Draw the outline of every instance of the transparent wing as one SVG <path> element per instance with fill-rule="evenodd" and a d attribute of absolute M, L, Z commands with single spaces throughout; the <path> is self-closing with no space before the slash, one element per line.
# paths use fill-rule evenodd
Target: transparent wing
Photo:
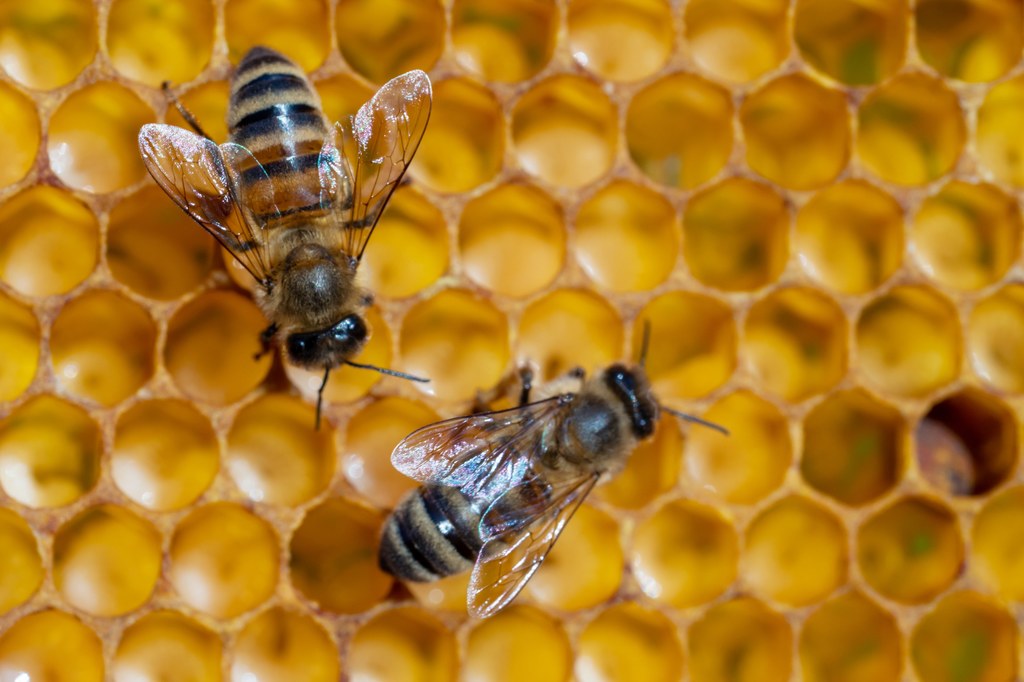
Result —
<path fill-rule="evenodd" d="M 246 170 L 250 159 L 256 168 L 251 173 L 266 173 L 248 151 L 236 144 L 228 144 L 218 147 L 213 141 L 178 127 L 161 124 L 145 124 L 139 132 L 140 153 L 152 177 L 171 199 L 213 236 L 261 283 L 267 283 L 270 270 L 264 232 L 255 221 L 252 211 L 239 200 L 237 167 Z M 271 196 L 267 201 L 272 207 L 273 201 Z"/>

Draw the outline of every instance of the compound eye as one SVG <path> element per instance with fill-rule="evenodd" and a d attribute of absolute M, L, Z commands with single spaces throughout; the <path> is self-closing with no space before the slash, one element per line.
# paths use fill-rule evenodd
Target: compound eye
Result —
<path fill-rule="evenodd" d="M 332 336 L 337 341 L 343 343 L 361 342 L 366 339 L 368 331 L 366 324 L 361 317 L 355 314 L 350 314 L 339 321 L 332 329 Z"/>
<path fill-rule="evenodd" d="M 317 345 L 317 335 L 309 334 L 293 334 L 286 339 L 286 346 L 289 357 L 295 363 L 300 365 L 311 362 L 315 356 Z"/>

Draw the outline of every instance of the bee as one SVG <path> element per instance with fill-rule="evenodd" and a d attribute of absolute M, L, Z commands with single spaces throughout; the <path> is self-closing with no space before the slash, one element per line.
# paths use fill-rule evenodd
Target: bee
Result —
<path fill-rule="evenodd" d="M 355 282 L 356 271 L 383 210 L 413 158 L 428 123 L 432 101 L 431 82 L 423 71 L 411 71 L 386 83 L 354 116 L 349 129 L 327 123 L 318 96 L 300 67 L 276 51 L 256 46 L 243 57 L 232 78 L 227 118 L 230 140 L 218 146 L 184 107 L 171 98 L 195 132 L 164 124 L 144 124 L 139 133 L 140 153 L 150 174 L 169 197 L 232 254 L 256 280 L 255 300 L 270 323 L 260 336 L 262 354 L 282 341 L 288 358 L 296 366 L 325 372 L 318 395 L 316 420 L 319 425 L 323 392 L 332 368 L 348 365 L 419 381 L 426 379 L 351 361 L 367 341 L 369 331 L 360 311 L 372 302 L 372 296 Z"/>
<path fill-rule="evenodd" d="M 644 369 L 642 351 L 639 365 L 612 364 L 588 380 L 580 370 L 569 377 L 577 390 L 562 391 L 530 403 L 530 372 L 525 369 L 519 407 L 448 419 L 415 431 L 397 445 L 391 458 L 396 470 L 423 483 L 400 502 L 383 525 L 378 560 L 381 568 L 399 579 L 425 583 L 472 569 L 467 598 L 469 614 L 481 618 L 491 616 L 513 600 L 543 562 L 570 518 L 599 481 L 621 472 L 637 444 L 653 435 L 661 410 L 727 433 L 723 427 L 658 405 Z"/>

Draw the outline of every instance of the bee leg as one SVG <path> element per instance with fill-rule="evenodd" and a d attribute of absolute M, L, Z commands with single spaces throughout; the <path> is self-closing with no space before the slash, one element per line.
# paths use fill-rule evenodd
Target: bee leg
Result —
<path fill-rule="evenodd" d="M 529 402 L 530 394 L 532 389 L 533 373 L 532 369 L 527 366 L 522 366 L 519 371 L 521 386 L 519 402 L 520 407 L 527 405 Z"/>
<path fill-rule="evenodd" d="M 330 372 L 330 366 L 325 369 L 324 377 L 318 392 L 316 411 L 315 428 L 319 431 L 322 411 L 323 393 L 327 384 Z"/>
<path fill-rule="evenodd" d="M 161 86 L 165 95 L 178 111 L 184 119 L 195 131 L 199 135 L 207 139 L 213 140 L 202 128 L 193 114 L 182 104 L 171 90 L 169 81 L 164 81 Z"/>
<path fill-rule="evenodd" d="M 273 339 L 278 330 L 278 326 L 276 323 L 272 323 L 260 333 L 261 351 L 255 354 L 254 355 L 254 360 L 258 360 L 271 351 Z"/>

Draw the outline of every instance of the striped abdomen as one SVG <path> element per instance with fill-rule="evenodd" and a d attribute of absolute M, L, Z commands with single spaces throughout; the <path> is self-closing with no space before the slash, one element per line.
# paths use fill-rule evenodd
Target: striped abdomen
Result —
<path fill-rule="evenodd" d="M 438 485 L 424 485 L 405 497 L 387 520 L 383 530 L 379 555 L 379 563 L 382 569 L 399 578 L 410 581 L 425 582 L 460 573 L 471 568 L 482 546 L 479 534 L 480 512 L 476 510 L 473 502 L 456 488 Z"/>

